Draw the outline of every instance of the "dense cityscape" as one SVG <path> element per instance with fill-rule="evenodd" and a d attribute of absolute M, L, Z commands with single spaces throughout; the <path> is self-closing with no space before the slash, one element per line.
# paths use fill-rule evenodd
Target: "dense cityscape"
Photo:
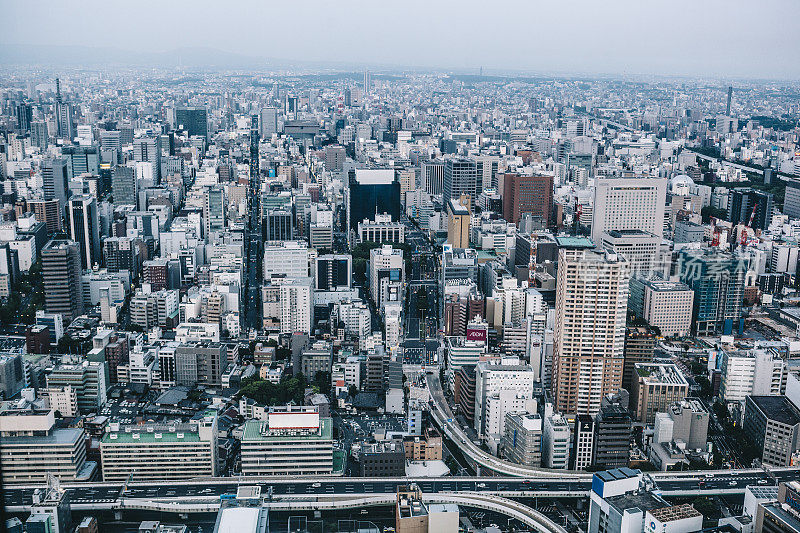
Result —
<path fill-rule="evenodd" d="M 640 76 L 554 76 L 507 71 L 363 68 L 62 67 L 29 64 L 0 67 L 0 469 L 5 531 L 19 533 L 477 532 L 799 532 L 800 516 L 800 83 L 787 81 Z"/>

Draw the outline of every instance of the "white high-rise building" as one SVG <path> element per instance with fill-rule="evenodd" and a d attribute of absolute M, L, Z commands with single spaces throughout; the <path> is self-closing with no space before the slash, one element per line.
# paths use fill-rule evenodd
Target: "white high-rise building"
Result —
<path fill-rule="evenodd" d="M 602 397 L 619 389 L 622 383 L 627 306 L 629 291 L 629 266 L 627 261 L 617 254 L 584 248 L 562 248 L 559 253 L 554 340 L 553 373 L 553 392 L 557 411 L 567 414 L 596 414 L 599 410 Z"/>
<path fill-rule="evenodd" d="M 743 402 L 747 396 L 779 395 L 785 393 L 788 371 L 787 363 L 776 350 L 757 348 L 745 351 L 725 351 L 722 356 L 720 394 L 724 402 Z"/>
<path fill-rule="evenodd" d="M 304 278 L 309 276 L 310 252 L 306 244 L 300 241 L 273 241 L 265 244 L 263 267 L 264 277 L 265 280 L 275 277 L 284 277 L 288 279 L 297 278 Z"/>
<path fill-rule="evenodd" d="M 390 245 L 384 245 L 380 248 L 376 248 L 370 251 L 369 275 L 370 279 L 370 293 L 377 307 L 381 310 L 389 302 L 402 302 L 402 289 L 405 278 L 403 253 L 402 249 L 395 249 Z"/>
<path fill-rule="evenodd" d="M 663 235 L 663 225 L 666 197 L 667 179 L 646 177 L 632 178 L 608 177 L 597 177 L 594 193 L 592 224 L 592 240 L 599 245 L 603 233 L 615 230 L 640 230 L 653 234 L 660 239 Z"/>
<path fill-rule="evenodd" d="M 293 333 L 297 332 L 310 333 L 312 325 L 313 307 L 313 280 L 309 277 L 298 277 L 280 282 L 280 300 L 281 308 L 280 323 L 281 333 Z"/>
<path fill-rule="evenodd" d="M 566 418 L 559 414 L 552 414 L 545 418 L 542 439 L 542 465 L 545 468 L 558 469 L 567 469 L 569 462 L 570 432 L 570 426 Z"/>
<path fill-rule="evenodd" d="M 475 413 L 474 426 L 479 436 L 486 438 L 488 434 L 487 429 L 487 401 L 489 397 L 505 391 L 513 391 L 515 396 L 533 398 L 534 373 L 532 368 L 528 365 L 521 364 L 519 358 L 505 358 L 497 364 L 486 361 L 480 362 L 476 365 L 475 398 Z M 505 412 L 497 419 L 495 429 L 498 434 L 504 423 Z"/>

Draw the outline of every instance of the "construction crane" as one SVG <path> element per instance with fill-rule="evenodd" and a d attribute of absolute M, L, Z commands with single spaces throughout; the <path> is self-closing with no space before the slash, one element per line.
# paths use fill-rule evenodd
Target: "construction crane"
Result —
<path fill-rule="evenodd" d="M 743 247 L 747 246 L 748 236 L 747 229 L 752 229 L 752 226 L 758 205 L 759 204 L 755 204 L 752 210 L 747 224 L 740 237 L 740 245 Z"/>

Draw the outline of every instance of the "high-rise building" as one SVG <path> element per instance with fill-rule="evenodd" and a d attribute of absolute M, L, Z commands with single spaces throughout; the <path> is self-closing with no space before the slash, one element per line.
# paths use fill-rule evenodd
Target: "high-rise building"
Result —
<path fill-rule="evenodd" d="M 426 193 L 433 195 L 437 195 L 442 194 L 444 177 L 444 163 L 440 161 L 432 161 L 421 164 L 421 179 Z"/>
<path fill-rule="evenodd" d="M 113 171 L 112 178 L 112 193 L 114 205 L 137 205 L 138 185 L 136 177 L 135 168 L 126 166 L 116 166 Z"/>
<path fill-rule="evenodd" d="M 42 121 L 35 121 L 31 123 L 30 132 L 30 137 L 31 145 L 39 147 L 43 151 L 48 148 L 49 135 L 46 122 Z"/>
<path fill-rule="evenodd" d="M 286 209 L 272 209 L 267 212 L 264 218 L 264 241 L 285 241 L 293 239 L 293 215 L 287 207 Z"/>
<path fill-rule="evenodd" d="M 134 146 L 134 160 L 138 162 L 151 162 L 155 184 L 158 184 L 161 176 L 161 136 L 151 136 L 149 137 L 143 137 L 134 139 L 133 148 Z"/>
<path fill-rule="evenodd" d="M 528 466 L 541 467 L 542 420 L 539 414 L 507 413 L 505 420 L 505 427 L 501 441 L 501 445 L 505 458 L 515 463 Z"/>
<path fill-rule="evenodd" d="M 62 149 L 62 155 L 66 158 L 67 164 L 67 173 L 69 179 L 88 173 L 97 176 L 99 172 L 99 154 L 96 146 L 67 146 Z"/>
<path fill-rule="evenodd" d="M 657 336 L 653 330 L 644 326 L 631 326 L 626 328 L 623 377 L 622 382 L 622 387 L 631 392 L 635 382 L 639 379 L 636 373 L 635 364 L 640 363 L 650 363 L 653 361 L 654 349 Z"/>
<path fill-rule="evenodd" d="M 48 388 L 65 387 L 72 387 L 76 394 L 78 407 L 83 414 L 97 412 L 106 402 L 108 385 L 106 376 L 107 374 L 106 363 L 98 361 L 84 361 L 78 364 L 66 363 L 56 366 L 48 376 L 46 382 Z"/>
<path fill-rule="evenodd" d="M 631 395 L 632 408 L 635 412 L 638 420 L 643 423 L 649 425 L 653 423 L 656 413 L 666 411 L 669 406 L 677 402 L 685 400 L 688 394 L 689 386 L 686 379 L 676 365 L 669 363 L 635 363 L 634 368 L 635 372 Z"/>
<path fill-rule="evenodd" d="M 57 101 L 55 105 L 56 133 L 59 138 L 72 139 L 75 133 L 74 126 L 73 109 L 72 105 L 66 102 Z"/>
<path fill-rule="evenodd" d="M 180 385 L 193 386 L 198 385 L 213 386 L 221 386 L 223 374 L 227 365 L 227 353 L 225 345 L 216 342 L 199 342 L 176 347 L 175 354 L 176 384 Z"/>
<path fill-rule="evenodd" d="M 683 248 L 679 253 L 677 269 L 680 281 L 690 287 L 694 292 L 692 324 L 696 335 L 711 335 L 722 332 L 731 332 L 741 316 L 744 293 L 745 277 L 750 263 L 742 257 L 714 249 L 696 250 Z"/>
<path fill-rule="evenodd" d="M 288 279 L 297 278 L 304 278 L 309 276 L 309 267 L 310 253 L 306 244 L 302 241 L 273 241 L 265 244 L 264 250 L 263 267 L 263 275 L 264 279 L 284 277 Z"/>
<path fill-rule="evenodd" d="M 374 220 L 377 215 L 385 214 L 390 215 L 394 221 L 399 221 L 402 208 L 400 190 L 400 184 L 397 180 L 393 169 L 354 169 L 349 172 L 349 185 L 347 190 L 348 232 L 355 230 L 363 220 Z"/>
<path fill-rule="evenodd" d="M 758 449 L 762 450 L 761 460 L 764 465 L 774 467 L 785 467 L 793 464 L 793 458 L 800 448 L 800 411 L 786 396 L 748 396 L 746 399 L 743 428 L 746 436 Z"/>
<path fill-rule="evenodd" d="M 48 313 L 56 313 L 61 314 L 67 324 L 83 313 L 83 300 L 81 280 L 81 254 L 78 244 L 70 240 L 50 240 L 41 251 L 42 273 L 44 286 L 45 306 Z"/>
<path fill-rule="evenodd" d="M 364 94 L 368 96 L 371 92 L 371 84 L 372 86 L 371 74 L 369 70 L 368 69 L 364 71 Z"/>
<path fill-rule="evenodd" d="M 324 255 L 320 256 L 315 259 L 315 290 L 320 291 L 331 291 L 346 288 L 351 288 L 352 257 L 349 255 Z"/>
<path fill-rule="evenodd" d="M 309 277 L 299 277 L 281 281 L 279 285 L 280 317 L 280 323 L 281 333 L 294 333 L 301 332 L 307 334 L 311 333 L 313 313 L 313 280 Z"/>
<path fill-rule="evenodd" d="M 457 199 L 466 194 L 470 199 L 468 209 L 472 212 L 472 206 L 477 185 L 477 167 L 475 161 L 467 159 L 457 159 L 454 158 L 446 160 L 444 164 L 443 183 L 443 187 L 442 192 L 444 205 L 447 205 L 451 199 Z"/>
<path fill-rule="evenodd" d="M 391 245 L 384 245 L 380 248 L 370 250 L 369 273 L 369 285 L 372 298 L 378 308 L 382 310 L 385 305 L 390 302 L 402 302 L 403 285 L 405 281 L 405 269 L 402 249 L 393 249 Z"/>
<path fill-rule="evenodd" d="M 455 248 L 469 248 L 470 226 L 470 215 L 469 204 L 470 200 L 468 196 L 462 195 L 460 199 L 452 199 L 447 204 L 447 214 L 448 218 L 447 235 L 447 242 Z"/>
<path fill-rule="evenodd" d="M 195 107 L 184 107 L 175 109 L 175 115 L 176 129 L 185 131 L 190 136 L 201 136 L 207 139 L 208 133 L 208 127 L 207 112 L 205 108 Z"/>
<path fill-rule="evenodd" d="M 544 468 L 561 469 L 567 469 L 569 464 L 570 454 L 569 455 L 570 439 L 570 426 L 566 418 L 560 414 L 551 414 L 544 419 L 544 423 L 542 437 L 542 465 Z"/>
<path fill-rule="evenodd" d="M 328 145 L 325 149 L 325 169 L 331 171 L 340 171 L 343 169 L 343 165 L 346 159 L 346 151 L 344 147 L 339 145 Z"/>
<path fill-rule="evenodd" d="M 636 178 L 600 177 L 595 182 L 591 235 L 594 242 L 600 243 L 602 234 L 614 230 L 642 230 L 661 238 L 663 234 L 664 213 L 666 201 L 667 180 L 663 178 L 640 177 Z"/>
<path fill-rule="evenodd" d="M 68 186 L 68 180 L 67 163 L 65 159 L 61 158 L 51 158 L 42 161 L 42 172 L 44 199 L 49 200 L 55 199 L 59 201 L 60 208 L 63 209 L 66 204 L 69 195 Z"/>
<path fill-rule="evenodd" d="M 30 200 L 28 203 L 32 208 L 37 221 L 44 223 L 46 228 L 46 233 L 54 233 L 62 231 L 63 226 L 62 213 L 59 199 L 52 199 L 50 200 Z"/>
<path fill-rule="evenodd" d="M 630 455 L 630 447 L 633 430 L 633 423 L 632 418 L 626 407 L 616 403 L 611 403 L 603 406 L 594 418 L 594 440 L 593 465 L 598 468 L 628 467 Z"/>
<path fill-rule="evenodd" d="M 664 280 L 650 280 L 634 277 L 631 281 L 631 302 L 638 297 L 641 301 L 641 309 L 635 309 L 629 304 L 629 308 L 646 321 L 650 326 L 658 328 L 663 337 L 690 335 L 694 294 L 692 290 L 684 283 Z M 635 296 L 641 293 L 641 297 Z"/>
<path fill-rule="evenodd" d="M 274 107 L 266 107 L 261 109 L 260 116 L 260 136 L 268 140 L 271 139 L 272 135 L 278 132 L 278 124 L 277 120 L 278 116 L 278 109 Z"/>
<path fill-rule="evenodd" d="M 15 106 L 14 111 L 14 115 L 17 121 L 17 130 L 21 132 L 26 132 L 30 131 L 33 114 L 32 113 L 32 106 L 28 103 L 20 103 Z"/>
<path fill-rule="evenodd" d="M 559 253 L 556 299 L 556 320 L 554 333 L 553 390 L 557 410 L 561 413 L 594 415 L 599 410 L 602 397 L 606 394 L 616 392 L 622 385 L 625 331 L 629 286 L 629 267 L 624 258 L 612 253 L 580 248 L 562 248 Z"/>
<path fill-rule="evenodd" d="M 78 244 L 81 258 L 81 265 L 83 269 L 91 269 L 95 265 L 99 265 L 102 259 L 101 246 L 99 230 L 99 220 L 97 210 L 96 201 L 93 197 L 86 195 L 76 195 L 69 200 L 68 211 L 68 222 L 70 238 Z"/>
<path fill-rule="evenodd" d="M 212 233 L 217 231 L 221 231 L 225 229 L 225 217 L 226 209 L 224 188 L 220 186 L 214 186 L 212 187 L 206 187 L 204 191 L 203 217 L 204 229 L 204 234 L 208 240 Z"/>
<path fill-rule="evenodd" d="M 549 226 L 553 205 L 553 176 L 548 175 L 540 176 L 524 176 L 516 174 L 506 174 L 504 178 L 503 203 L 503 217 L 506 221 L 518 224 L 523 215 L 528 214 L 541 221 L 544 227 Z"/>
<path fill-rule="evenodd" d="M 531 412 L 533 404 L 534 374 L 533 370 L 529 365 L 521 364 L 517 358 L 509 358 L 500 364 L 490 364 L 486 361 L 476 364 L 475 413 L 474 427 L 480 439 L 498 439 L 502 433 L 505 423 L 505 416 L 507 412 Z"/>
<path fill-rule="evenodd" d="M 727 219 L 734 225 L 743 224 L 755 229 L 764 230 L 768 228 L 772 220 L 773 204 L 773 194 L 768 192 L 760 191 L 745 187 L 731 189 L 729 194 Z"/>
<path fill-rule="evenodd" d="M 576 470 L 585 470 L 593 464 L 594 449 L 595 421 L 590 415 L 579 415 L 575 421 L 570 462 L 571 469 Z"/>

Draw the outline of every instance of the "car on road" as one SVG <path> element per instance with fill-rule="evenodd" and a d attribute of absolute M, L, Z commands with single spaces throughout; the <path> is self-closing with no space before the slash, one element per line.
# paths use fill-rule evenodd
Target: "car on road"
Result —
<path fill-rule="evenodd" d="M 478 483 L 476 486 L 476 488 L 486 488 L 486 484 L 484 483 Z"/>
<path fill-rule="evenodd" d="M 316 481 L 313 485 L 312 483 L 312 488 L 319 488 L 321 487 L 321 483 L 317 482 Z"/>
<path fill-rule="evenodd" d="M 734 480 L 730 480 L 732 481 L 729 481 L 728 485 L 731 486 L 736 486 L 737 484 L 738 483 Z"/>
<path fill-rule="evenodd" d="M 757 482 L 757 484 L 765 485 L 769 483 L 768 480 L 764 479 L 759 479 Z"/>

